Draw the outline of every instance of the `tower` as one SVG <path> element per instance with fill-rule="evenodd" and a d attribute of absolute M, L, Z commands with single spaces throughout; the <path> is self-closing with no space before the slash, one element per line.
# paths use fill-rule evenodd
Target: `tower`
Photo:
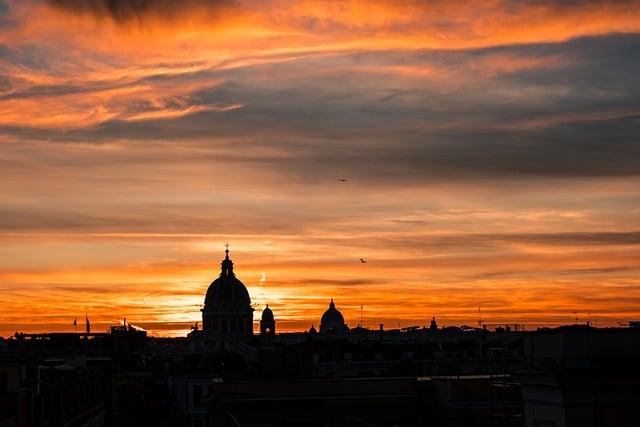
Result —
<path fill-rule="evenodd" d="M 274 336 L 276 329 L 276 325 L 273 313 L 267 304 L 266 307 L 263 311 L 260 323 L 260 334 L 264 336 Z"/>
<path fill-rule="evenodd" d="M 437 323 L 435 317 L 432 317 L 432 320 L 431 320 L 429 329 L 432 331 L 434 331 L 438 329 Z"/>

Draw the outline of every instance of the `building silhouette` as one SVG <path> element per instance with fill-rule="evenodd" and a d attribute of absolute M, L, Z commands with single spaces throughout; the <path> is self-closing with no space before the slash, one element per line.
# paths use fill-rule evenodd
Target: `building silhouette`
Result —
<path fill-rule="evenodd" d="M 202 323 L 204 331 L 217 331 L 228 335 L 232 337 L 246 339 L 253 335 L 253 310 L 248 292 L 245 286 L 235 275 L 232 261 L 229 257 L 228 246 L 225 252 L 225 257 L 221 263 L 221 271 L 219 277 L 214 280 L 208 288 L 202 313 L 203 319 Z"/>
<path fill-rule="evenodd" d="M 336 308 L 332 297 L 329 306 L 329 308 L 323 313 L 320 324 L 320 334 L 343 334 L 347 332 L 348 328 L 346 324 L 343 316 L 341 312 Z"/>
<path fill-rule="evenodd" d="M 276 324 L 273 312 L 272 311 L 267 304 L 265 309 L 263 310 L 262 315 L 260 322 L 260 334 L 266 336 L 275 336 L 276 332 Z"/>

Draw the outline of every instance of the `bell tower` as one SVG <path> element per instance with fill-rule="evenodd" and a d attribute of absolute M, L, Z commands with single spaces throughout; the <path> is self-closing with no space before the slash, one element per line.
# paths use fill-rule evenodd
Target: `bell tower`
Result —
<path fill-rule="evenodd" d="M 272 311 L 267 304 L 265 308 L 262 313 L 262 317 L 260 323 L 260 334 L 263 336 L 275 336 L 276 326 L 275 319 Z"/>

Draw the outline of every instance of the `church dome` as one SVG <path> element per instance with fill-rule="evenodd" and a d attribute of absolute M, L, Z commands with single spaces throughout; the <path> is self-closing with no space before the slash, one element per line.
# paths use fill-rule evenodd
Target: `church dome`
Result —
<path fill-rule="evenodd" d="M 335 308 L 335 305 L 332 298 L 329 307 L 324 313 L 321 318 L 320 331 L 322 333 L 329 333 L 327 332 L 335 333 L 344 332 L 346 328 L 344 318 L 341 312 Z"/>
<path fill-rule="evenodd" d="M 244 284 L 237 278 L 233 272 L 233 262 L 229 259 L 228 250 L 226 250 L 224 259 L 221 264 L 221 271 L 220 276 L 211 283 L 207 291 L 205 299 L 205 309 L 218 307 L 235 306 L 250 307 L 250 296 Z"/>
<path fill-rule="evenodd" d="M 272 321 L 274 320 L 274 316 L 272 311 L 267 304 L 266 307 L 263 311 L 262 314 L 262 320 L 265 321 Z"/>

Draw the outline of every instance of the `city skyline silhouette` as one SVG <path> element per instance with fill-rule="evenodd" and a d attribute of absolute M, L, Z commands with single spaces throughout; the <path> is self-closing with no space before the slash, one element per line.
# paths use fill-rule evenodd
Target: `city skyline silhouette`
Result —
<path fill-rule="evenodd" d="M 640 0 L 631 0 L 133 0 L 0 0 L 0 427 L 639 427 L 640 393 Z"/>

